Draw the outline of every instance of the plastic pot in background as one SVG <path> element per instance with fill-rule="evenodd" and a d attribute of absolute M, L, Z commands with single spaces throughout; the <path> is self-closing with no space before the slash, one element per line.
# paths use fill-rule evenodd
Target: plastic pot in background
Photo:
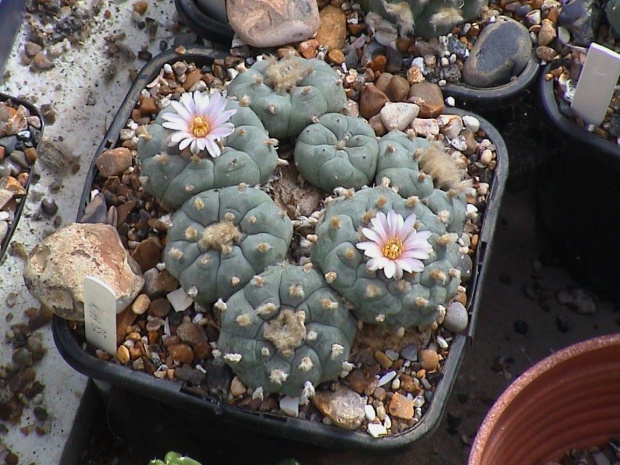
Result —
<path fill-rule="evenodd" d="M 459 84 L 448 84 L 441 88 L 445 96 L 452 96 L 455 100 L 458 107 L 469 110 L 482 113 L 492 112 L 505 109 L 524 98 L 526 92 L 535 86 L 540 70 L 540 61 L 533 50 L 529 61 L 524 69 L 515 79 L 504 85 L 488 88 L 479 88 L 471 87 L 463 83 Z"/>
<path fill-rule="evenodd" d="M 620 333 L 591 339 L 568 347 L 544 359 L 529 369 L 508 387 L 488 413 L 474 441 L 469 459 L 468 465 L 542 465 L 551 461 L 560 462 L 564 454 L 572 449 L 583 449 L 592 446 L 603 446 L 610 438 L 620 434 L 620 343 Z"/>
<path fill-rule="evenodd" d="M 554 91 L 554 81 L 543 79 L 551 67 L 547 66 L 540 79 L 539 97 L 548 129 L 557 139 L 559 146 L 556 155 L 537 173 L 541 178 L 539 183 L 538 202 L 542 221 L 559 256 L 573 275 L 579 280 L 586 282 L 595 290 L 616 301 L 620 300 L 617 290 L 617 264 L 620 260 L 620 250 L 617 245 L 615 226 L 620 215 L 620 185 L 617 180 L 620 175 L 620 145 L 604 139 L 582 128 L 560 112 Z"/>
<path fill-rule="evenodd" d="M 40 125 L 39 129 L 28 123 L 27 133 L 21 133 L 11 136 L 0 137 L 0 147 L 2 145 L 3 157 L 0 157 L 0 182 L 4 182 L 2 179 L 6 172 L 17 170 L 18 166 L 20 173 L 12 177 L 27 176 L 27 180 L 23 186 L 26 192 L 22 197 L 12 199 L 6 206 L 0 206 L 0 215 L 7 212 L 10 207 L 14 217 L 8 221 L 8 228 L 3 239 L 0 237 L 0 264 L 3 259 L 13 234 L 16 229 L 24 206 L 31 181 L 32 167 L 34 160 L 25 156 L 23 157 L 15 157 L 22 161 L 18 163 L 11 161 L 11 152 L 17 150 L 23 153 L 26 148 L 32 147 L 38 152 L 39 145 L 41 141 L 44 128 L 44 123 L 43 118 L 39 110 L 29 102 L 24 100 L 0 93 L 0 103 L 11 102 L 11 106 L 16 108 L 21 105 L 26 109 L 29 115 L 38 117 Z M 28 166 L 23 165 L 25 161 Z M 3 219 L 0 221 L 7 221 Z"/>
<path fill-rule="evenodd" d="M 174 0 L 176 9 L 181 19 L 191 30 L 204 39 L 226 45 L 230 45 L 234 36 L 234 32 L 228 23 L 226 12 L 225 0 Z"/>
<path fill-rule="evenodd" d="M 186 431 L 187 435 L 201 435 L 203 439 L 218 437 L 209 430 L 226 431 L 255 437 L 267 435 L 278 438 L 307 443 L 320 448 L 367 451 L 386 453 L 401 449 L 432 431 L 438 426 L 466 349 L 474 333 L 481 293 L 488 267 L 497 217 L 508 172 L 508 157 L 505 145 L 498 131 L 483 118 L 479 118 L 482 129 L 497 148 L 497 165 L 493 173 L 477 249 L 475 254 L 471 280 L 468 286 L 470 324 L 466 332 L 455 335 L 442 372 L 443 378 L 438 383 L 427 411 L 416 425 L 405 432 L 376 439 L 365 433 L 346 431 L 320 423 L 274 414 L 243 410 L 198 393 L 183 383 L 161 380 L 142 372 L 134 371 L 127 367 L 98 359 L 83 348 L 82 342 L 70 328 L 66 320 L 55 317 L 53 323 L 54 338 L 58 349 L 65 360 L 78 371 L 117 391 L 122 391 L 124 397 L 138 396 L 154 407 L 142 411 L 142 419 L 148 423 L 149 412 L 155 412 L 157 405 L 170 416 L 157 414 L 158 421 L 167 421 L 166 431 Z M 120 134 L 146 84 L 156 77 L 163 65 L 181 59 L 202 66 L 221 56 L 211 50 L 196 47 L 189 49 L 182 57 L 170 51 L 157 56 L 143 68 L 129 92 L 98 149 L 87 176 L 78 214 L 79 219 L 88 202 L 93 184 L 98 174 L 95 161 L 102 152 L 116 146 Z M 128 428 L 128 434 L 150 434 L 140 428 Z M 464 110 L 452 109 L 450 113 L 464 115 Z M 174 444 L 165 444 L 169 448 L 175 448 Z"/>

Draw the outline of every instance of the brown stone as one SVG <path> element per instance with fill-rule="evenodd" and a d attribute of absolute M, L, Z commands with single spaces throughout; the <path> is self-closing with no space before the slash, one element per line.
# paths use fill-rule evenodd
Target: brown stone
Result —
<path fill-rule="evenodd" d="M 74 223 L 59 230 L 34 247 L 28 257 L 23 273 L 24 280 L 31 293 L 60 317 L 73 320 L 84 320 L 84 303 L 83 286 L 84 276 L 95 276 L 111 287 L 116 296 L 116 312 L 119 313 L 130 305 L 142 289 L 144 282 L 139 267 L 126 251 L 115 228 L 104 224 Z"/>
<path fill-rule="evenodd" d="M 410 102 L 415 103 L 420 107 L 419 118 L 435 118 L 444 112 L 444 102 L 443 93 L 438 85 L 428 82 L 421 82 L 411 86 L 408 94 Z"/>
<path fill-rule="evenodd" d="M 196 345 L 193 349 L 194 357 L 197 360 L 201 360 L 211 356 L 212 352 L 212 348 L 209 343 L 209 342 L 205 340 Z"/>
<path fill-rule="evenodd" d="M 127 333 L 126 328 L 132 326 L 137 317 L 137 313 L 136 315 L 131 309 L 132 308 L 128 308 L 123 311 L 117 315 L 116 320 L 116 338 L 117 344 L 121 344 L 125 339 Z"/>
<path fill-rule="evenodd" d="M 228 20 L 232 28 L 246 44 L 256 47 L 277 47 L 281 45 L 302 41 L 313 36 L 321 22 L 316 1 L 312 0 L 227 0 L 226 4 L 228 15 Z"/>
<path fill-rule="evenodd" d="M 552 61 L 557 55 L 557 54 L 556 50 L 551 47 L 547 46 L 540 46 L 536 48 L 536 54 L 539 59 L 543 61 L 548 62 Z"/>
<path fill-rule="evenodd" d="M 158 113 L 159 109 L 156 102 L 154 98 L 150 97 L 146 97 L 142 96 L 140 99 L 140 106 L 139 108 L 142 115 L 152 115 Z"/>
<path fill-rule="evenodd" d="M 13 192 L 9 190 L 5 189 L 0 189 L 0 210 L 1 212 L 8 203 L 13 199 Z"/>
<path fill-rule="evenodd" d="M 143 272 L 155 267 L 160 260 L 161 256 L 161 245 L 158 239 L 150 237 L 139 243 L 132 253 L 132 257 L 138 264 Z"/>
<path fill-rule="evenodd" d="M 5 148 L 4 146 L 0 146 L 0 160 L 1 162 L 4 158 L 5 154 Z"/>
<path fill-rule="evenodd" d="M 380 137 L 386 134 L 387 130 L 384 124 L 380 115 L 379 113 L 368 120 L 369 124 L 374 131 L 376 136 Z"/>
<path fill-rule="evenodd" d="M 339 49 L 333 49 L 327 53 L 326 60 L 328 63 L 336 65 L 340 65 L 345 62 L 345 57 L 343 52 Z"/>
<path fill-rule="evenodd" d="M 415 382 L 413 377 L 409 375 L 403 373 L 400 377 L 401 389 L 405 390 L 405 391 L 410 393 L 417 394 L 421 392 L 420 386 Z"/>
<path fill-rule="evenodd" d="M 0 179 L 0 189 L 4 189 L 13 192 L 13 197 L 17 198 L 22 197 L 26 195 L 26 191 L 23 185 L 15 178 L 11 176 L 5 176 Z"/>
<path fill-rule="evenodd" d="M 375 82 L 375 85 L 378 89 L 387 94 L 388 87 L 391 80 L 394 75 L 388 72 L 383 72 Z"/>
<path fill-rule="evenodd" d="M 38 53 L 42 51 L 42 46 L 36 43 L 32 42 L 27 42 L 25 45 L 25 50 L 26 54 L 29 58 L 33 58 Z"/>
<path fill-rule="evenodd" d="M 361 34 L 365 30 L 366 26 L 363 22 L 361 22 L 357 24 L 348 23 L 347 26 L 351 34 L 352 35 L 357 36 Z"/>
<path fill-rule="evenodd" d="M 52 61 L 48 59 L 46 55 L 42 52 L 37 52 L 33 59 L 33 63 L 36 69 L 40 70 L 44 70 L 51 69 L 54 65 Z"/>
<path fill-rule="evenodd" d="M 387 95 L 380 90 L 373 84 L 366 84 L 362 90 L 360 100 L 360 113 L 362 117 L 369 119 L 378 114 L 385 104 L 390 101 Z"/>
<path fill-rule="evenodd" d="M 361 395 L 371 395 L 374 391 L 378 384 L 378 380 L 374 376 L 370 376 L 362 371 L 364 370 L 355 369 L 346 377 L 347 383 L 348 381 L 350 387 L 356 392 Z"/>
<path fill-rule="evenodd" d="M 431 349 L 424 349 L 419 352 L 418 357 L 423 369 L 427 371 L 433 371 L 437 369 L 439 362 L 439 357 L 436 351 Z"/>
<path fill-rule="evenodd" d="M 149 307 L 149 315 L 154 317 L 165 318 L 169 313 L 171 309 L 171 305 L 167 298 L 161 297 L 151 301 Z"/>
<path fill-rule="evenodd" d="M 312 39 L 305 41 L 301 42 L 298 46 L 298 50 L 301 55 L 305 58 L 310 59 L 315 57 L 317 48 L 319 44 L 317 40 Z"/>
<path fill-rule="evenodd" d="M 37 159 L 37 152 L 35 148 L 33 147 L 28 147 L 24 149 L 24 151 L 25 155 L 28 162 L 31 165 L 35 163 Z M 0 157 L 1 161 L 2 157 Z"/>
<path fill-rule="evenodd" d="M 179 287 L 179 283 L 177 279 L 173 276 L 166 270 L 160 272 L 157 277 L 155 282 L 157 289 L 158 289 L 164 292 L 171 292 Z"/>
<path fill-rule="evenodd" d="M 391 416 L 405 420 L 413 418 L 415 410 L 413 403 L 413 400 L 409 399 L 409 398 L 398 393 L 395 393 L 389 403 L 388 407 L 388 411 Z"/>
<path fill-rule="evenodd" d="M 364 410 L 365 402 L 364 398 L 352 390 L 338 383 L 336 391 L 317 391 L 311 400 L 313 405 L 323 413 L 336 426 L 346 430 L 356 430 L 361 424 L 364 418 L 365 414 Z"/>
<path fill-rule="evenodd" d="M 391 367 L 393 363 L 393 362 L 384 352 L 380 351 L 375 351 L 374 356 L 375 358 L 379 363 L 383 369 L 387 369 Z"/>
<path fill-rule="evenodd" d="M 191 363 L 194 359 L 193 351 L 189 345 L 185 344 L 178 344 L 174 345 L 168 346 L 168 350 L 172 359 L 181 363 Z"/>
<path fill-rule="evenodd" d="M 139 0 L 133 4 L 133 10 L 141 16 L 144 15 L 148 8 L 148 2 L 143 0 Z"/>
<path fill-rule="evenodd" d="M 177 335 L 181 341 L 189 344 L 192 346 L 197 346 L 199 343 L 207 341 L 207 337 L 203 327 L 195 323 L 189 322 L 182 322 L 177 328 Z"/>
<path fill-rule="evenodd" d="M 371 62 L 370 61 L 369 68 L 376 73 L 384 73 L 387 62 L 387 57 L 384 55 L 377 55 Z"/>
<path fill-rule="evenodd" d="M 129 215 L 133 210 L 136 207 L 137 203 L 135 200 L 132 200 L 121 204 L 116 207 L 117 211 L 117 218 L 118 226 L 126 222 Z"/>
<path fill-rule="evenodd" d="M 346 15 L 341 8 L 332 5 L 328 5 L 320 11 L 320 25 L 316 33 L 315 39 L 322 45 L 326 47 L 328 51 L 335 48 L 340 49 L 344 46 L 347 28 L 346 23 Z"/>
<path fill-rule="evenodd" d="M 402 102 L 406 100 L 409 92 L 410 86 L 407 80 L 401 76 L 395 74 L 390 80 L 388 84 L 387 89 L 385 92 L 389 99 L 393 102 Z"/>
<path fill-rule="evenodd" d="M 102 176 L 106 177 L 115 176 L 119 176 L 132 165 L 132 155 L 129 149 L 122 147 L 118 147 L 116 148 L 104 151 L 96 160 L 96 165 Z"/>

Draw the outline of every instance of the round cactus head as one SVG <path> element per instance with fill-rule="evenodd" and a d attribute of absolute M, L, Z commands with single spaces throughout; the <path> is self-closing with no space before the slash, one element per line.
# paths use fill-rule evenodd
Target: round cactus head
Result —
<path fill-rule="evenodd" d="M 323 382 L 337 379 L 349 355 L 356 330 L 355 320 L 336 293 L 329 287 L 321 275 L 308 264 L 304 267 L 285 265 L 275 266 L 256 276 L 241 290 L 232 295 L 228 301 L 222 305 L 222 324 L 218 347 L 224 359 L 245 384 L 253 388 L 261 387 L 264 392 L 275 392 L 294 396 L 311 397 L 315 386 Z"/>
<path fill-rule="evenodd" d="M 346 96 L 340 78 L 328 64 L 321 60 L 315 59 L 308 60 L 291 55 L 280 60 L 269 59 L 256 62 L 252 67 L 236 76 L 227 87 L 228 94 L 235 97 L 241 102 L 247 102 L 259 117 L 272 137 L 296 137 L 312 120 L 328 112 L 338 112 L 342 110 L 346 101 Z"/>
<path fill-rule="evenodd" d="M 180 281 L 181 285 L 190 296 L 200 303 L 209 304 L 228 297 L 241 288 L 255 275 L 267 267 L 284 259 L 292 238 L 292 223 L 286 214 L 278 208 L 270 197 L 259 189 L 239 185 L 202 192 L 189 199 L 172 217 L 172 226 L 168 232 L 168 242 L 163 253 L 167 270 Z"/>
<path fill-rule="evenodd" d="M 353 306 L 353 313 L 358 319 L 371 324 L 381 324 L 391 329 L 430 325 L 439 317 L 441 310 L 456 293 L 460 282 L 460 273 L 457 268 L 460 257 L 456 234 L 447 232 L 447 224 L 457 227 L 451 220 L 449 211 L 435 213 L 417 197 L 403 198 L 387 186 L 363 189 L 355 193 L 350 192 L 328 204 L 322 223 L 317 228 L 318 239 L 312 253 L 312 260 L 322 271 L 328 283 Z"/>
<path fill-rule="evenodd" d="M 377 164 L 378 146 L 374 131 L 364 119 L 347 116 L 336 113 L 329 113 L 320 117 L 316 123 L 310 125 L 302 131 L 297 140 L 294 153 L 295 163 L 301 175 L 313 185 L 328 192 L 332 192 L 335 187 L 353 188 L 358 189 L 370 183 L 374 177 Z"/>
<path fill-rule="evenodd" d="M 237 101 L 227 100 L 215 93 L 210 100 L 218 105 L 210 109 L 200 92 L 182 94 L 182 103 L 175 102 L 161 111 L 154 123 L 145 128 L 137 147 L 141 165 L 141 178 L 144 190 L 174 208 L 178 208 L 190 197 L 205 190 L 236 185 L 243 183 L 253 185 L 265 183 L 277 165 L 278 159 L 275 147 L 275 140 L 270 138 L 256 114 L 248 107 L 243 107 Z"/>

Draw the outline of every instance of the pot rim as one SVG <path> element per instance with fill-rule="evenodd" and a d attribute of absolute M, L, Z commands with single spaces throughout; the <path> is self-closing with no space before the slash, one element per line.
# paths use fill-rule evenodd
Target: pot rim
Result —
<path fill-rule="evenodd" d="M 620 333 L 615 333 L 585 340 L 566 347 L 541 360 L 527 370 L 511 384 L 506 389 L 496 401 L 491 409 L 487 414 L 479 429 L 471 449 L 468 465 L 477 465 L 481 463 L 482 455 L 490 438 L 506 409 L 530 384 L 553 368 L 581 355 L 608 347 L 620 345 Z"/>

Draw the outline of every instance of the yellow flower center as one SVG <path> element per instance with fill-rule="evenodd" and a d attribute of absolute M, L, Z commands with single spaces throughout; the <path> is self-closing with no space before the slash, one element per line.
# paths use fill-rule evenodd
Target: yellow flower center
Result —
<path fill-rule="evenodd" d="M 190 125 L 190 131 L 195 137 L 202 138 L 207 136 L 209 132 L 210 128 L 208 122 L 204 118 L 200 116 L 195 116 Z"/>
<path fill-rule="evenodd" d="M 392 260 L 393 260 L 399 257 L 403 251 L 403 243 L 398 237 L 389 239 L 382 249 L 382 252 L 384 256 Z"/>

